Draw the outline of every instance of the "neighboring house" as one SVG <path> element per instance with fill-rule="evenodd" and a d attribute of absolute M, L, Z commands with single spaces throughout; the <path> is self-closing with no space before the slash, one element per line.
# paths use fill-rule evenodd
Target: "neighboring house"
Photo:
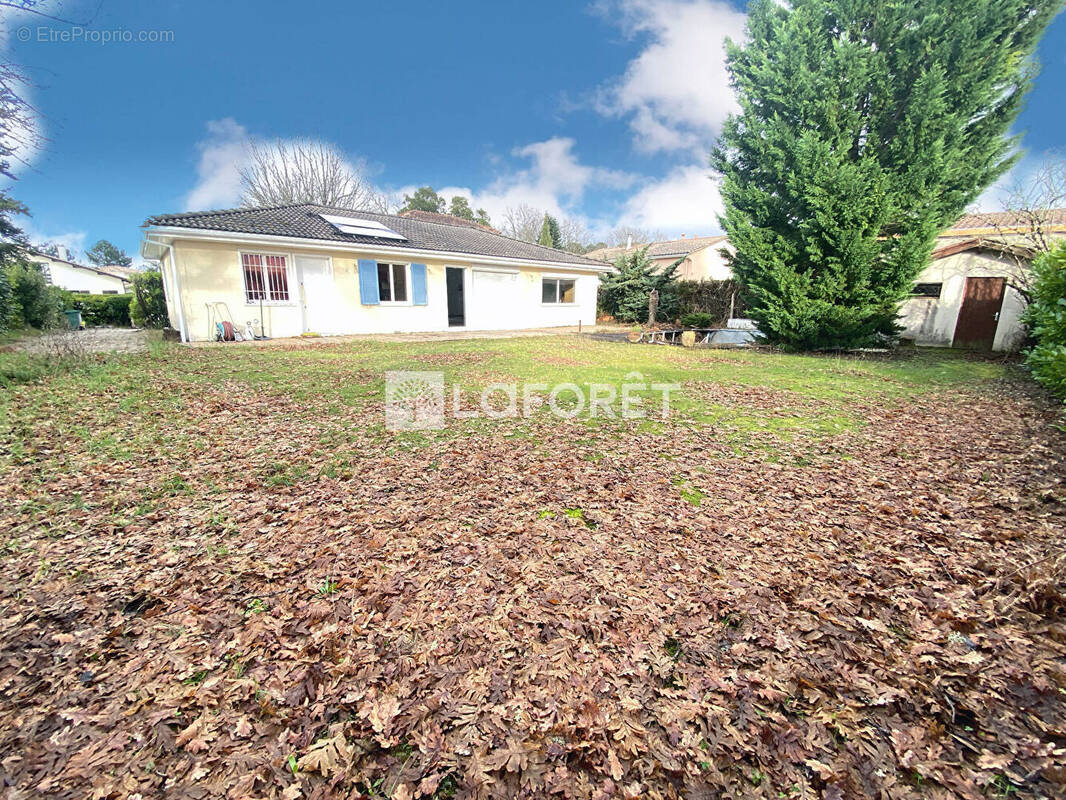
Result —
<path fill-rule="evenodd" d="M 485 230 L 495 233 L 500 233 L 495 229 L 478 222 L 449 214 L 418 210 L 400 211 L 399 216 L 410 219 L 427 222 L 432 222 L 470 228 Z"/>
<path fill-rule="evenodd" d="M 305 204 L 161 215 L 145 222 L 141 254 L 161 265 L 170 320 L 184 341 L 213 340 L 217 321 L 228 320 L 242 330 L 249 321 L 262 320 L 253 329 L 275 338 L 311 333 L 336 334 L 516 329 L 594 324 L 599 274 L 605 271 L 605 264 L 566 252 L 505 237 L 481 226 L 427 220 L 421 215 L 398 216 Z"/>
<path fill-rule="evenodd" d="M 940 234 L 930 263 L 919 275 L 913 296 L 900 306 L 902 338 L 924 346 L 952 346 L 1001 351 L 1016 351 L 1024 341 L 1025 331 L 1020 319 L 1026 305 L 1025 295 L 1032 258 L 1056 239 L 1066 239 L 1066 209 L 1051 209 L 1017 213 L 966 214 L 950 229 Z M 733 276 L 721 250 L 731 248 L 725 236 L 686 238 L 650 243 L 648 253 L 654 263 L 663 268 L 684 257 L 678 278 L 692 280 L 723 280 Z M 613 247 L 590 252 L 588 257 L 613 263 L 619 256 L 644 245 Z"/>
<path fill-rule="evenodd" d="M 29 252 L 28 259 L 41 265 L 47 281 L 60 288 L 77 293 L 92 294 L 119 294 L 127 292 L 130 281 L 128 277 L 112 273 L 108 269 L 85 265 L 37 252 Z"/>
<path fill-rule="evenodd" d="M 703 237 L 683 237 L 679 239 L 642 244 L 605 248 L 590 252 L 586 257 L 613 264 L 620 256 L 643 247 L 648 247 L 648 257 L 657 267 L 666 268 L 678 261 L 682 261 L 676 273 L 679 280 L 725 280 L 731 278 L 732 274 L 728 264 L 720 252 L 723 246 L 729 248 L 727 237 L 720 235 Z"/>
<path fill-rule="evenodd" d="M 121 278 L 127 282 L 127 284 L 132 285 L 133 276 L 141 270 L 133 267 L 115 264 L 98 267 L 103 271 Z"/>
<path fill-rule="evenodd" d="M 951 346 L 1000 351 L 1017 351 L 1026 337 L 1020 317 L 1026 306 L 1025 293 L 1029 278 L 1029 265 L 1041 244 L 1066 237 L 1066 209 L 1050 209 L 1034 224 L 1032 216 L 1024 217 L 1013 212 L 965 215 L 950 229 L 940 235 L 930 263 L 919 275 L 913 296 L 901 305 L 902 337 L 919 345 Z"/>

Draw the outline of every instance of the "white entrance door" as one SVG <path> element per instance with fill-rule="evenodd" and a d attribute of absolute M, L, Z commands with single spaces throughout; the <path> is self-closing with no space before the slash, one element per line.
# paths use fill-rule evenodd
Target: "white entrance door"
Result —
<path fill-rule="evenodd" d="M 474 269 L 471 275 L 471 297 L 466 310 L 468 328 L 479 330 L 495 330 L 521 327 L 521 310 L 519 276 L 517 272 L 505 272 Z"/>
<path fill-rule="evenodd" d="M 338 333 L 337 306 L 331 259 L 326 257 L 300 255 L 295 257 L 295 262 L 300 291 L 303 331 L 323 334 Z"/>

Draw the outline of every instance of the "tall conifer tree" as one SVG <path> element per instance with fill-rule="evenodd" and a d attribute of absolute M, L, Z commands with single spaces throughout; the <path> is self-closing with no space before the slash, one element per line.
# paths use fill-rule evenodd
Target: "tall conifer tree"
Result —
<path fill-rule="evenodd" d="M 1061 0 L 795 0 L 786 6 L 773 0 L 754 0 L 749 12 L 747 44 L 727 43 L 727 62 L 742 111 L 727 121 L 711 161 L 721 174 L 725 213 L 721 221 L 736 250 L 731 265 L 748 292 L 753 315 L 769 338 L 794 349 L 862 346 L 896 330 L 897 308 L 930 255 L 936 235 L 1014 163 L 1017 140 L 1007 134 L 1033 77 L 1033 52 L 1046 27 L 1061 7 Z"/>

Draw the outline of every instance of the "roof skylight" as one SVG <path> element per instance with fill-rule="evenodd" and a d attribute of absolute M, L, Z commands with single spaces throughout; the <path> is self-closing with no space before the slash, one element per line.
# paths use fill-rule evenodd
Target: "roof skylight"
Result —
<path fill-rule="evenodd" d="M 320 214 L 319 216 L 340 232 L 353 235 L 401 241 L 408 241 L 405 237 L 378 222 L 358 218 L 334 215 Z"/>

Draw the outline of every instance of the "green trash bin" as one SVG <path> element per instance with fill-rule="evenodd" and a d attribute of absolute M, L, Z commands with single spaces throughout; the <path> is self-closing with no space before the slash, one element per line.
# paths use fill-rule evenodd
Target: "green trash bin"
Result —
<path fill-rule="evenodd" d="M 69 329 L 74 330 L 80 330 L 82 322 L 81 317 L 81 310 L 67 310 L 64 311 Z"/>

